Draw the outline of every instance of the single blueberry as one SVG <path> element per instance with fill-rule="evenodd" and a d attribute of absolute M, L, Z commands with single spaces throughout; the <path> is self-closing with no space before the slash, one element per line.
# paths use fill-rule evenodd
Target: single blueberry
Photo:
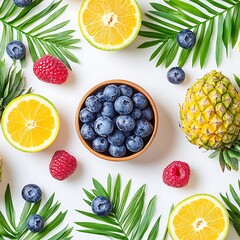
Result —
<path fill-rule="evenodd" d="M 126 153 L 126 149 L 125 145 L 116 146 L 112 145 L 110 145 L 109 149 L 109 153 L 114 157 L 123 157 Z"/>
<path fill-rule="evenodd" d="M 105 96 L 103 92 L 104 92 L 104 89 L 99 89 L 101 90 L 97 91 L 98 92 L 94 95 L 97 97 L 103 102 L 106 100 Z"/>
<path fill-rule="evenodd" d="M 32 0 L 13 0 L 14 3 L 19 7 L 26 7 L 32 3 Z"/>
<path fill-rule="evenodd" d="M 24 200 L 31 203 L 35 203 L 39 201 L 42 197 L 42 192 L 39 186 L 35 184 L 27 184 L 27 186 L 26 184 L 22 190 L 21 194 Z"/>
<path fill-rule="evenodd" d="M 139 119 L 141 120 L 137 120 L 136 124 L 136 128 L 135 126 L 134 131 L 135 135 L 140 136 L 138 137 L 144 138 L 152 134 L 153 130 L 153 127 L 151 123 L 145 119 Z"/>
<path fill-rule="evenodd" d="M 99 197 L 94 198 L 92 202 L 92 210 L 95 215 L 100 216 L 105 216 L 110 214 L 112 210 L 112 205 L 110 201 L 110 200 L 105 197 L 101 196 L 97 196 Z"/>
<path fill-rule="evenodd" d="M 130 116 L 135 120 L 141 119 L 142 115 L 142 113 L 141 109 L 137 108 L 133 108 L 132 112 L 131 112 Z"/>
<path fill-rule="evenodd" d="M 36 233 L 42 231 L 44 227 L 44 222 L 43 218 L 39 215 L 38 214 L 34 214 L 30 216 L 27 221 L 27 228 L 32 232 Z"/>
<path fill-rule="evenodd" d="M 118 116 L 118 117 L 116 121 L 116 124 L 118 129 L 123 132 L 127 132 L 133 130 L 135 126 L 135 120 L 131 117 L 128 115 L 122 115 Z"/>
<path fill-rule="evenodd" d="M 146 97 L 141 93 L 135 93 L 132 98 L 133 103 L 136 108 L 144 109 L 148 104 L 148 101 Z"/>
<path fill-rule="evenodd" d="M 109 144 L 106 138 L 102 137 L 97 137 L 93 139 L 92 143 L 92 147 L 96 152 L 100 152 L 101 153 L 107 151 Z"/>
<path fill-rule="evenodd" d="M 92 140 L 95 136 L 96 138 L 96 133 L 95 133 L 93 124 L 91 123 L 86 123 L 82 125 L 80 132 L 81 132 L 81 136 L 86 140 Z"/>
<path fill-rule="evenodd" d="M 134 152 L 138 152 L 143 148 L 144 144 L 144 143 L 141 137 L 134 135 L 130 136 L 126 139 L 126 146 L 129 151 Z"/>
<path fill-rule="evenodd" d="M 113 102 L 104 102 L 103 105 L 101 112 L 102 117 L 103 116 L 106 116 L 110 118 L 113 118 L 115 116 L 116 112 L 114 108 L 114 106 Z"/>
<path fill-rule="evenodd" d="M 120 114 L 125 114 L 125 115 L 130 113 L 132 111 L 133 107 L 133 103 L 131 99 L 129 97 L 125 96 L 121 96 L 117 98 L 114 103 L 114 107 L 116 111 Z"/>
<path fill-rule="evenodd" d="M 174 67 L 170 69 L 167 73 L 167 78 L 170 83 L 177 84 L 181 84 L 185 79 L 185 73 L 181 68 L 177 67 Z"/>
<path fill-rule="evenodd" d="M 132 97 L 133 93 L 133 89 L 130 87 L 126 85 L 120 85 L 119 88 L 121 92 L 121 96 L 122 95 L 129 97 Z"/>
<path fill-rule="evenodd" d="M 94 123 L 94 128 L 95 132 L 100 136 L 105 137 L 109 136 L 113 131 L 114 129 L 113 121 L 110 118 L 106 116 L 102 116 L 102 117 L 97 118 L 95 122 Z"/>
<path fill-rule="evenodd" d="M 106 86 L 103 93 L 104 93 L 104 95 L 107 101 L 109 101 L 114 102 L 120 95 L 120 91 L 119 87 L 113 84 L 109 84 L 111 85 Z"/>
<path fill-rule="evenodd" d="M 94 121 L 96 117 L 96 114 L 91 112 L 88 110 L 86 109 L 88 108 L 84 108 L 80 111 L 79 116 L 79 120 L 84 123 L 88 123 Z"/>
<path fill-rule="evenodd" d="M 108 142 L 113 145 L 118 146 L 122 145 L 124 143 L 125 137 L 124 133 L 116 129 L 108 138 Z"/>
<path fill-rule="evenodd" d="M 93 95 L 91 96 L 90 96 L 86 99 L 85 104 L 86 108 L 91 112 L 95 113 L 101 111 L 102 107 L 102 101 L 97 97 Z"/>
<path fill-rule="evenodd" d="M 142 110 L 142 118 L 147 119 L 145 120 L 151 121 L 152 120 L 154 115 L 153 116 L 153 111 L 151 107 L 150 106 L 146 107 L 146 108 Z"/>
<path fill-rule="evenodd" d="M 18 60 L 24 58 L 26 54 L 26 49 L 24 44 L 20 41 L 15 40 L 10 42 L 9 42 L 6 47 L 6 51 L 8 55 L 10 58 Z"/>
<path fill-rule="evenodd" d="M 196 34 L 193 32 L 189 30 L 183 30 L 179 32 L 177 36 L 177 41 L 180 47 L 187 49 L 191 48 L 195 45 L 196 41 Z"/>

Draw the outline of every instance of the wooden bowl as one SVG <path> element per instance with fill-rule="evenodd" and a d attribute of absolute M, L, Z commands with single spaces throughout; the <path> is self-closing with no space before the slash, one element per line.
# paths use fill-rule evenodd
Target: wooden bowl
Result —
<path fill-rule="evenodd" d="M 137 157 L 146 151 L 151 144 L 156 134 L 158 127 L 158 115 L 156 106 L 152 98 L 148 93 L 148 92 L 138 85 L 132 82 L 125 80 L 115 79 L 113 80 L 108 80 L 100 83 L 94 87 L 89 90 L 83 97 L 78 105 L 75 117 L 75 125 L 78 136 L 81 141 L 86 148 L 92 153 L 96 156 L 102 159 L 112 161 L 127 161 L 133 159 Z M 152 120 L 150 122 L 152 123 L 153 127 L 153 133 L 148 137 L 144 139 L 144 144 L 145 144 L 142 150 L 138 152 L 134 153 L 127 151 L 126 155 L 122 157 L 114 157 L 112 156 L 108 153 L 99 153 L 92 149 L 91 143 L 92 141 L 85 140 L 81 135 L 80 130 L 83 124 L 79 119 L 79 114 L 81 110 L 85 107 L 85 101 L 87 97 L 94 94 L 101 89 L 105 87 L 110 84 L 120 85 L 124 84 L 130 86 L 134 91 L 135 92 L 139 92 L 145 95 L 149 102 L 149 106 L 151 106 L 153 111 L 154 116 Z"/>

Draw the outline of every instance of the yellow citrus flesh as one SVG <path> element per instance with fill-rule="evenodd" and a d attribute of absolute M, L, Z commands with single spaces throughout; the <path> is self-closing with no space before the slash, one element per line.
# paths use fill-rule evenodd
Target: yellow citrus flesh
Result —
<path fill-rule="evenodd" d="M 104 50 L 115 50 L 123 48 L 130 44 L 134 40 L 138 33 L 141 26 L 141 13 L 138 5 L 135 0 L 84 0 L 81 6 L 79 13 L 79 23 L 81 31 L 84 36 L 91 44 L 97 48 Z"/>
<path fill-rule="evenodd" d="M 198 194 L 186 199 L 178 204 L 171 213 L 168 224 L 169 232 L 173 240 L 224 240 L 228 232 L 229 226 L 229 219 L 228 214 L 226 210 L 219 200 L 212 196 L 207 194 Z"/>
<path fill-rule="evenodd" d="M 45 98 L 39 95 L 33 94 L 26 94 L 15 99 L 9 103 L 3 113 L 2 120 L 1 124 L 4 135 L 8 142 L 16 148 L 22 151 L 30 152 L 34 152 L 39 151 L 49 146 L 55 139 L 58 133 L 60 125 L 59 115 L 54 105 L 49 101 Z"/>

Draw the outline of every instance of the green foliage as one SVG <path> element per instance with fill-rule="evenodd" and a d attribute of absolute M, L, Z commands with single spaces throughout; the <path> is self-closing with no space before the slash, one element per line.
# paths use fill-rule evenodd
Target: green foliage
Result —
<path fill-rule="evenodd" d="M 67 226 L 58 232 L 51 235 L 51 232 L 59 226 L 63 221 L 65 217 L 67 212 L 60 212 L 56 214 L 60 206 L 60 202 L 54 202 L 54 194 L 50 197 L 46 203 L 41 207 L 41 201 L 33 204 L 26 202 L 23 208 L 20 216 L 20 220 L 17 225 L 16 220 L 15 211 L 11 195 L 10 186 L 8 185 L 6 189 L 5 196 L 5 207 L 6 217 L 1 210 L 0 213 L 0 239 L 3 240 L 11 239 L 26 240 L 40 240 L 45 238 L 46 236 L 48 240 L 69 240 L 73 237 L 70 236 L 72 229 Z M 38 233 L 33 233 L 28 230 L 26 226 L 26 223 L 29 216 L 36 213 L 42 216 L 45 221 L 45 226 L 43 230 Z"/>
<path fill-rule="evenodd" d="M 89 222 L 76 222 L 77 225 L 81 226 L 80 232 L 101 235 L 114 239 L 129 240 L 140 240 L 142 239 L 153 240 L 157 239 L 160 223 L 160 216 L 152 225 L 155 206 L 156 197 L 153 197 L 146 206 L 145 193 L 146 185 L 141 186 L 130 199 L 131 180 L 129 180 L 126 186 L 122 189 L 122 181 L 120 175 L 118 175 L 114 183 L 110 174 L 107 180 L 107 188 L 104 188 L 102 184 L 95 179 L 93 181 L 94 188 L 90 191 L 83 189 L 86 196 L 84 200 L 89 206 L 90 210 L 92 200 L 97 196 L 103 196 L 109 198 L 113 207 L 112 212 L 110 215 L 103 217 L 99 217 L 91 212 L 76 210 L 81 214 L 88 217 L 93 221 Z M 167 234 L 165 232 L 164 238 L 165 240 Z"/>
<path fill-rule="evenodd" d="M 78 48 L 75 44 L 79 42 L 79 39 L 75 39 L 72 34 L 75 30 L 60 30 L 70 22 L 68 21 L 64 21 L 56 24 L 56 19 L 67 9 L 67 5 L 61 6 L 62 0 L 49 2 L 48 6 L 42 9 L 38 6 L 45 0 L 34 0 L 29 6 L 22 8 L 17 7 L 12 0 L 7 0 L 5 1 L 1 1 L 0 6 L 0 16 L 1 28 L 0 37 L 1 41 L 0 50 L 0 60 L 3 56 L 7 43 L 13 40 L 18 40 L 22 41 L 24 37 L 28 45 L 30 54 L 34 62 L 45 54 L 50 54 L 58 58 L 65 63 L 68 68 L 71 69 L 71 67 L 68 60 L 77 63 L 78 59 L 68 50 Z M 20 61 L 23 63 L 24 59 Z M 35 13 L 36 9 L 38 13 Z"/>
<path fill-rule="evenodd" d="M 151 56 L 149 60 L 157 59 L 156 67 L 164 63 L 166 68 L 173 62 L 179 51 L 178 60 L 178 66 L 181 67 L 185 64 L 191 53 L 192 53 L 192 66 L 196 63 L 197 59 L 200 59 L 200 66 L 203 67 L 206 63 L 210 48 L 215 48 L 215 57 L 217 65 L 220 64 L 222 56 L 222 47 L 225 46 L 227 56 L 228 54 L 230 42 L 233 48 L 236 44 L 239 36 L 240 26 L 240 0 L 208 0 L 204 1 L 192 0 L 187 2 L 180 0 L 164 0 L 165 4 L 155 3 L 150 3 L 153 9 L 145 15 L 152 21 L 143 21 L 142 25 L 149 29 L 148 31 L 140 31 L 138 34 L 151 40 L 140 45 L 139 48 L 157 47 Z M 195 45 L 192 49 L 180 49 L 176 40 L 177 34 L 184 29 L 189 29 L 196 33 L 197 37 L 197 41 Z M 213 39 L 216 34 L 216 41 Z"/>

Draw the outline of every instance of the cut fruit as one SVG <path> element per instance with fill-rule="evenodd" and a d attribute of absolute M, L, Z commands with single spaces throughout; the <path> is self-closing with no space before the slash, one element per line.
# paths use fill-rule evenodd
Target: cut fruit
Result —
<path fill-rule="evenodd" d="M 84 0 L 81 6 L 79 13 L 79 23 L 81 31 L 83 35 L 89 42 L 91 44 L 97 48 L 104 50 L 116 50 L 121 49 L 129 45 L 136 37 L 140 29 L 141 25 L 141 14 L 139 6 L 135 0 Z"/>
<path fill-rule="evenodd" d="M 40 151 L 44 149 L 50 145 L 55 139 L 58 133 L 60 125 L 60 121 L 58 112 L 54 105 L 48 100 L 42 96 L 34 94 L 26 94 L 15 99 L 8 104 L 3 113 L 1 125 L 2 125 L 3 134 L 10 144 L 19 150 L 27 152 L 35 152 Z"/>
<path fill-rule="evenodd" d="M 228 232 L 229 228 L 229 217 L 227 211 L 219 200 L 212 196 L 207 194 L 197 194 L 199 195 L 194 195 L 184 200 L 178 204 L 176 206 L 170 214 L 168 226 L 169 232 L 173 240 L 224 240 Z"/>

